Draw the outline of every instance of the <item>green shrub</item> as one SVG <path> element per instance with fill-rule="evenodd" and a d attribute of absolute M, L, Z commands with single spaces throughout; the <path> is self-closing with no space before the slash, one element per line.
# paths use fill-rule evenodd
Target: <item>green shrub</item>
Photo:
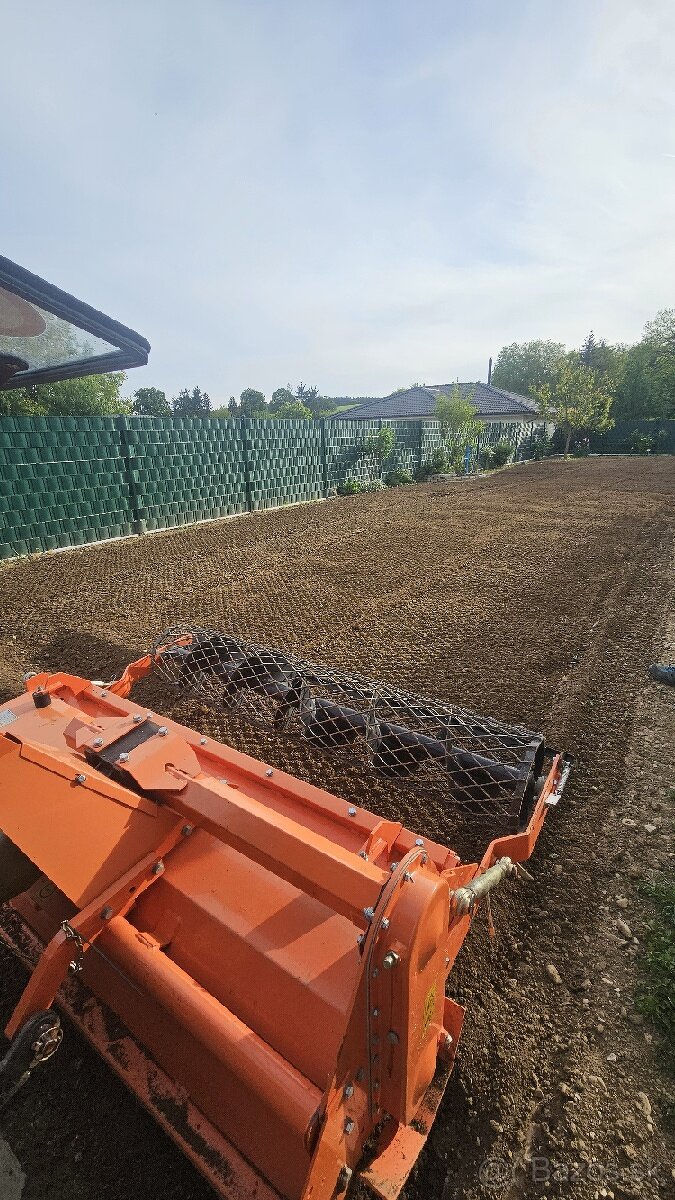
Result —
<path fill-rule="evenodd" d="M 431 456 L 417 469 L 415 477 L 418 482 L 426 482 L 432 475 L 444 474 L 449 471 L 449 463 L 446 449 L 442 446 L 438 446 L 432 451 Z"/>
<path fill-rule="evenodd" d="M 648 435 L 640 433 L 636 430 L 629 438 L 628 447 L 630 452 L 643 455 L 653 452 L 654 448 L 654 440 Z"/>
<path fill-rule="evenodd" d="M 431 474 L 442 474 L 447 473 L 449 465 L 448 456 L 446 450 L 443 446 L 438 446 L 433 450 L 430 461 Z"/>
<path fill-rule="evenodd" d="M 513 445 L 507 441 L 501 440 L 492 447 L 493 463 L 495 468 L 503 467 L 511 460 L 513 453 Z"/>
<path fill-rule="evenodd" d="M 338 495 L 344 496 L 357 494 L 362 491 L 362 485 L 356 479 L 350 478 L 339 484 L 337 488 Z"/>
<path fill-rule="evenodd" d="M 360 491 L 364 493 L 370 493 L 377 492 L 384 489 L 385 485 L 380 479 L 375 479 L 361 485 L 360 486 Z"/>
<path fill-rule="evenodd" d="M 403 468 L 399 467 L 387 472 L 384 477 L 384 482 L 387 487 L 395 487 L 407 484 L 414 483 L 413 478 L 409 471 Z"/>
<path fill-rule="evenodd" d="M 532 450 L 532 456 L 534 460 L 539 461 L 553 453 L 552 439 L 541 433 L 534 440 Z"/>
<path fill-rule="evenodd" d="M 480 449 L 478 457 L 480 470 L 488 471 L 494 468 L 494 458 L 493 449 L 490 445 Z"/>

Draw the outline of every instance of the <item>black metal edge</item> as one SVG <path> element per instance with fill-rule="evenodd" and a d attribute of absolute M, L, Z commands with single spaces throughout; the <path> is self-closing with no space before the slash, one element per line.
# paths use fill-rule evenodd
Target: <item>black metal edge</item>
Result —
<path fill-rule="evenodd" d="M 47 382 L 145 365 L 150 351 L 150 343 L 141 335 L 0 255 L 0 285 L 41 308 L 118 347 L 118 351 L 83 360 L 74 360 L 59 366 L 35 368 L 16 373 L 4 386 L 4 390 L 11 390 L 33 382 Z"/>

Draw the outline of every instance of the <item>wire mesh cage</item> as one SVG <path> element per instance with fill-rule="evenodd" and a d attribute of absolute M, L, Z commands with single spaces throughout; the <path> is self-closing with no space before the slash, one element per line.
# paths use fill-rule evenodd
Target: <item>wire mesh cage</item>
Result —
<path fill-rule="evenodd" d="M 322 751 L 348 753 L 351 763 L 416 790 L 432 791 L 476 820 L 497 824 L 508 833 L 522 827 L 532 808 L 548 752 L 541 734 L 477 715 L 457 706 L 407 692 L 358 675 L 340 672 L 223 632 L 179 625 L 166 631 L 153 647 L 154 670 L 176 690 L 270 732 L 295 736 Z"/>

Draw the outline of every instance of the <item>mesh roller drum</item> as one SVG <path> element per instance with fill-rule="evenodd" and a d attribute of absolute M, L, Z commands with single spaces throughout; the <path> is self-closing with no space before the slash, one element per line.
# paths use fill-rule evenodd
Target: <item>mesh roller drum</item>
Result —
<path fill-rule="evenodd" d="M 340 672 L 226 633 L 183 625 L 170 628 L 153 646 L 154 670 L 178 691 L 272 732 L 295 736 L 326 752 L 346 751 L 378 775 L 440 792 L 446 801 L 466 810 L 474 820 L 483 818 L 513 832 L 522 827 L 532 809 L 548 752 L 541 734 L 480 716 L 460 707 L 396 689 L 361 676 Z"/>

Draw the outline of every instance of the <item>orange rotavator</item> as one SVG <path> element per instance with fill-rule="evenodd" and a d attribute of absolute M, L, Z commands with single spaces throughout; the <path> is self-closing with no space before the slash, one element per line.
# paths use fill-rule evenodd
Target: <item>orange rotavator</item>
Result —
<path fill-rule="evenodd" d="M 185 627 L 169 631 L 146 656 L 108 685 L 61 673 L 29 677 L 25 695 L 0 706 L 0 901 L 12 902 L 2 913 L 0 934 L 32 969 L 30 981 L 5 1029 L 11 1043 L 0 1063 L 0 1105 L 58 1048 L 62 1031 L 52 1003 L 64 1009 L 221 1194 L 231 1200 L 323 1200 L 343 1194 L 355 1172 L 386 1200 L 397 1197 L 428 1135 L 454 1059 L 464 1011 L 444 994 L 447 977 L 480 900 L 530 856 L 548 808 L 558 802 L 570 766 L 536 734 L 354 676 L 345 676 L 227 635 Z M 464 862 L 447 847 L 176 724 L 129 700 L 131 685 L 153 668 L 177 690 L 272 730 L 298 736 L 316 750 L 344 750 L 363 772 L 414 786 L 442 818 L 455 805 L 475 823 L 490 821 L 492 839 L 479 862 Z M 0 390 L 142 364 L 150 347 L 140 336 L 0 257 Z"/>
<path fill-rule="evenodd" d="M 535 735 L 413 696 L 394 693 L 355 677 L 341 677 L 223 635 L 178 629 L 109 685 L 61 673 L 29 677 L 25 694 L 0 708 L 0 877 L 13 911 L 2 933 L 34 971 L 5 1031 L 12 1042 L 0 1072 L 5 1096 L 58 1047 L 61 1029 L 49 1006 L 59 1003 L 224 1197 L 328 1198 L 341 1194 L 355 1171 L 383 1198 L 397 1196 L 427 1136 L 454 1059 L 464 1011 L 444 994 L 447 976 L 472 920 L 475 904 L 530 855 L 548 808 L 558 801 L 569 767 Z M 237 709 L 256 696 L 273 707 L 275 724 L 296 720 L 310 740 L 359 754 L 358 737 L 381 775 L 406 775 L 432 767 L 469 809 L 510 796 L 512 831 L 492 841 L 479 863 L 463 863 L 452 850 L 131 703 L 130 687 L 154 666 L 179 687 Z"/>

